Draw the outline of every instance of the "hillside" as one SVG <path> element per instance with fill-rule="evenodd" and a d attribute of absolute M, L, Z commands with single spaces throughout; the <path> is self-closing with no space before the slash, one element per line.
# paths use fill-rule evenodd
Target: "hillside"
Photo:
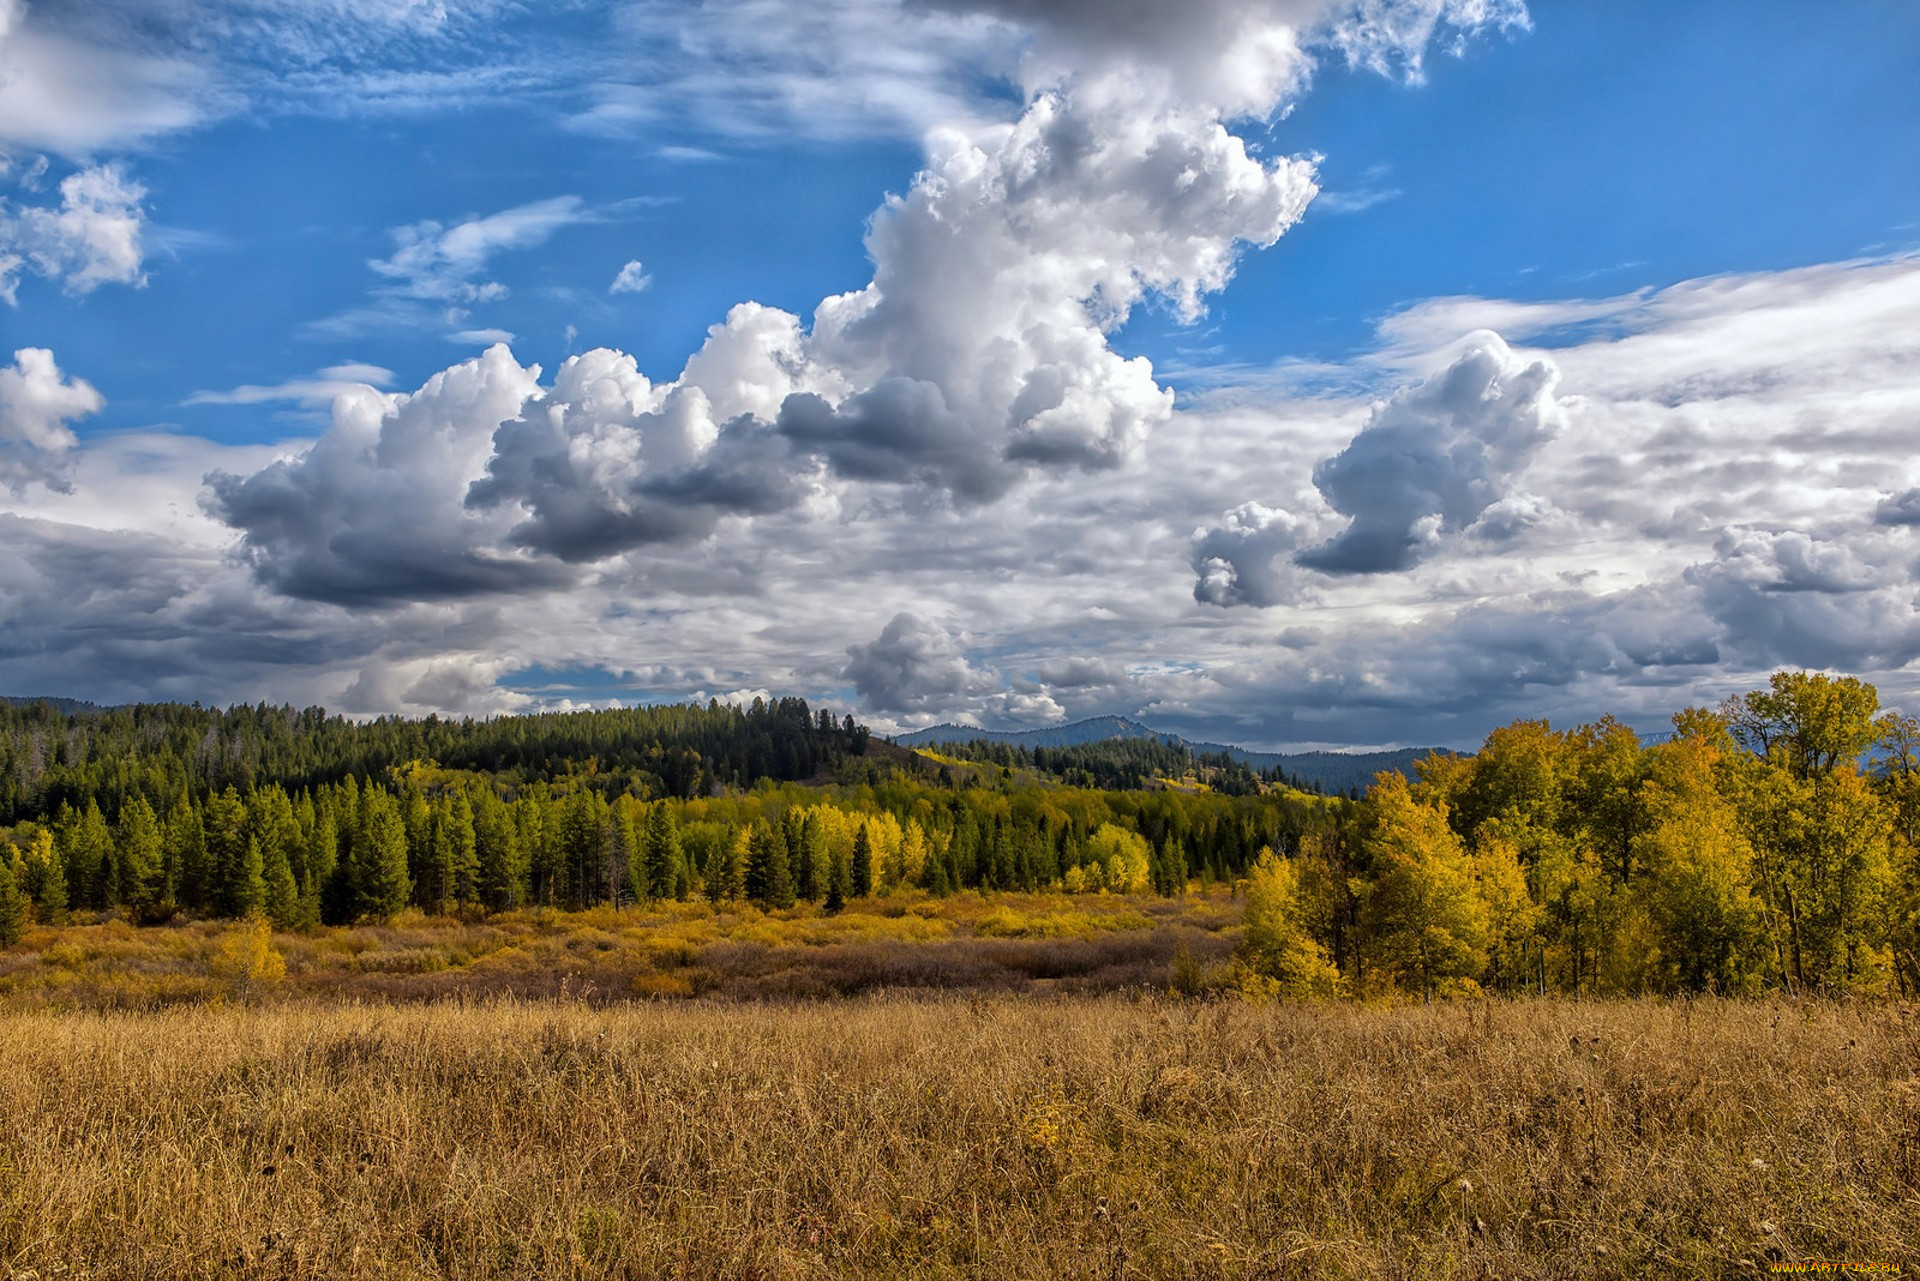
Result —
<path fill-rule="evenodd" d="M 1428 748 L 1346 753 L 1326 751 L 1295 753 L 1258 752 L 1232 745 L 1189 740 L 1177 734 L 1157 730 L 1126 717 L 1104 716 L 1028 731 L 989 731 L 961 725 L 944 724 L 892 737 L 890 741 L 904 747 L 928 747 L 943 744 L 993 743 L 1021 749 L 1079 747 L 1101 743 L 1151 740 L 1182 748 L 1198 756 L 1225 756 L 1258 771 L 1274 772 L 1330 793 L 1367 788 L 1378 773 L 1385 771 L 1410 773 L 1414 762 L 1437 750 Z"/>

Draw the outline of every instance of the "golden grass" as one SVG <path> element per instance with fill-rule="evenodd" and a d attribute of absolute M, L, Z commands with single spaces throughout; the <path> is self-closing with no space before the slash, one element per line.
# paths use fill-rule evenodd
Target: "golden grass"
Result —
<path fill-rule="evenodd" d="M 1173 1004 L 1157 998 L 885 997 L 821 1004 L 532 1002 L 192 1007 L 152 1012 L 0 1013 L 0 1277 L 1296 1277 L 1610 1277 L 1760 1275 L 1775 1261 L 1852 1260 L 1915 1266 L 1920 1224 L 1920 1020 L 1910 1008 L 1848 1004 L 1484 1002 L 1388 1008 Z"/>

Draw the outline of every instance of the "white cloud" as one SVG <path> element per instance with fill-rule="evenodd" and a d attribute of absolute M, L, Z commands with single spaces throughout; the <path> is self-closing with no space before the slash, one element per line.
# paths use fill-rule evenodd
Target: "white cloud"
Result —
<path fill-rule="evenodd" d="M 204 390 L 195 392 L 184 403 L 188 405 L 251 405 L 292 400 L 306 406 L 330 405 L 339 397 L 353 394 L 362 388 L 379 389 L 390 386 L 394 377 L 392 371 L 379 366 L 363 363 L 347 363 L 326 368 L 309 377 L 292 379 L 275 385 L 244 385 L 222 392 Z"/>
<path fill-rule="evenodd" d="M 81 158 L 105 149 L 132 144 L 194 123 L 203 117 L 200 101 L 206 89 L 205 71 L 185 59 L 131 47 L 122 40 L 96 41 L 78 38 L 43 20 L 61 9 L 50 2 L 30 6 L 23 0 L 0 0 L 0 146 L 52 151 Z"/>
<path fill-rule="evenodd" d="M 56 490 L 66 490 L 68 458 L 78 440 L 67 424 L 98 412 L 107 402 L 88 382 L 63 376 L 50 350 L 26 347 L 15 352 L 12 366 L 0 366 L 0 482 L 19 495 L 34 480 Z"/>
<path fill-rule="evenodd" d="M 652 283 L 651 277 L 647 275 L 641 262 L 637 260 L 630 260 L 618 271 L 607 292 L 614 294 L 644 292 Z"/>
<path fill-rule="evenodd" d="M 557 230 L 592 218 L 579 197 L 569 195 L 533 202 L 489 215 L 472 217 L 448 227 L 431 219 L 392 230 L 396 250 L 391 257 L 368 262 L 377 275 L 396 282 L 382 291 L 394 297 L 467 304 L 504 297 L 508 288 L 499 282 L 480 279 L 495 256 L 501 252 L 533 248 L 545 243 Z"/>
<path fill-rule="evenodd" d="M 142 203 L 146 189 L 127 179 L 116 165 L 80 169 L 60 182 L 61 203 L 57 208 L 14 204 L 0 197 L 0 298 L 14 304 L 20 275 L 27 270 L 59 283 L 71 294 L 86 294 L 106 282 L 144 286 L 142 234 L 147 224 Z"/>

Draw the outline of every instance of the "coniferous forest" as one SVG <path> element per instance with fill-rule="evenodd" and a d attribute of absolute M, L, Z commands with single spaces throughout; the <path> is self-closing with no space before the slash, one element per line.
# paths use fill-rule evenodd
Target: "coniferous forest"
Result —
<path fill-rule="evenodd" d="M 1612 718 L 1563 730 L 1527 720 L 1494 731 L 1475 754 L 1429 756 L 1409 778 L 1387 773 L 1360 799 L 1318 796 L 1164 746 L 948 757 L 907 753 L 797 699 L 492 718 L 352 721 L 313 709 L 155 706 L 61 710 L 47 703 L 0 708 L 0 941 L 14 943 L 28 924 L 117 915 L 133 922 L 262 915 L 281 931 L 387 920 L 412 909 L 431 917 L 667 901 L 833 910 L 877 896 L 1012 892 L 1245 898 L 1236 982 L 1245 990 L 1299 996 L 1376 993 L 1907 992 L 1920 988 L 1920 735 L 1912 718 L 1882 712 L 1874 688 L 1851 678 L 1782 671 L 1763 689 L 1673 715 L 1671 733 L 1648 742 Z M 1101 770 L 1131 787 L 1085 786 Z"/>

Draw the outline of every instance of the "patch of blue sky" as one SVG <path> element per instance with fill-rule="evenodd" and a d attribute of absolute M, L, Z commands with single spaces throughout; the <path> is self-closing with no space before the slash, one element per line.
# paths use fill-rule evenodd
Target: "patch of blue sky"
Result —
<path fill-rule="evenodd" d="M 1246 133 L 1269 154 L 1320 154 L 1322 195 L 1299 226 L 1268 251 L 1249 253 L 1201 327 L 1182 326 L 1167 310 L 1142 309 L 1118 337 L 1116 347 L 1151 357 L 1176 387 L 1200 384 L 1209 365 L 1263 366 L 1281 360 L 1340 361 L 1372 346 L 1380 319 L 1419 300 L 1460 294 L 1526 300 L 1605 297 L 1720 273 L 1769 270 L 1911 250 L 1920 244 L 1920 155 L 1910 131 L 1920 112 L 1920 5 L 1890 0 L 1813 7 L 1793 0 L 1707 0 L 1681 5 L 1565 0 L 1533 6 L 1533 31 L 1513 39 L 1476 39 L 1465 58 L 1429 57 L 1425 83 L 1411 86 L 1329 64 L 1290 116 Z M 1532 339 L 1548 346 L 1579 341 L 1589 329 L 1576 325 Z"/>

